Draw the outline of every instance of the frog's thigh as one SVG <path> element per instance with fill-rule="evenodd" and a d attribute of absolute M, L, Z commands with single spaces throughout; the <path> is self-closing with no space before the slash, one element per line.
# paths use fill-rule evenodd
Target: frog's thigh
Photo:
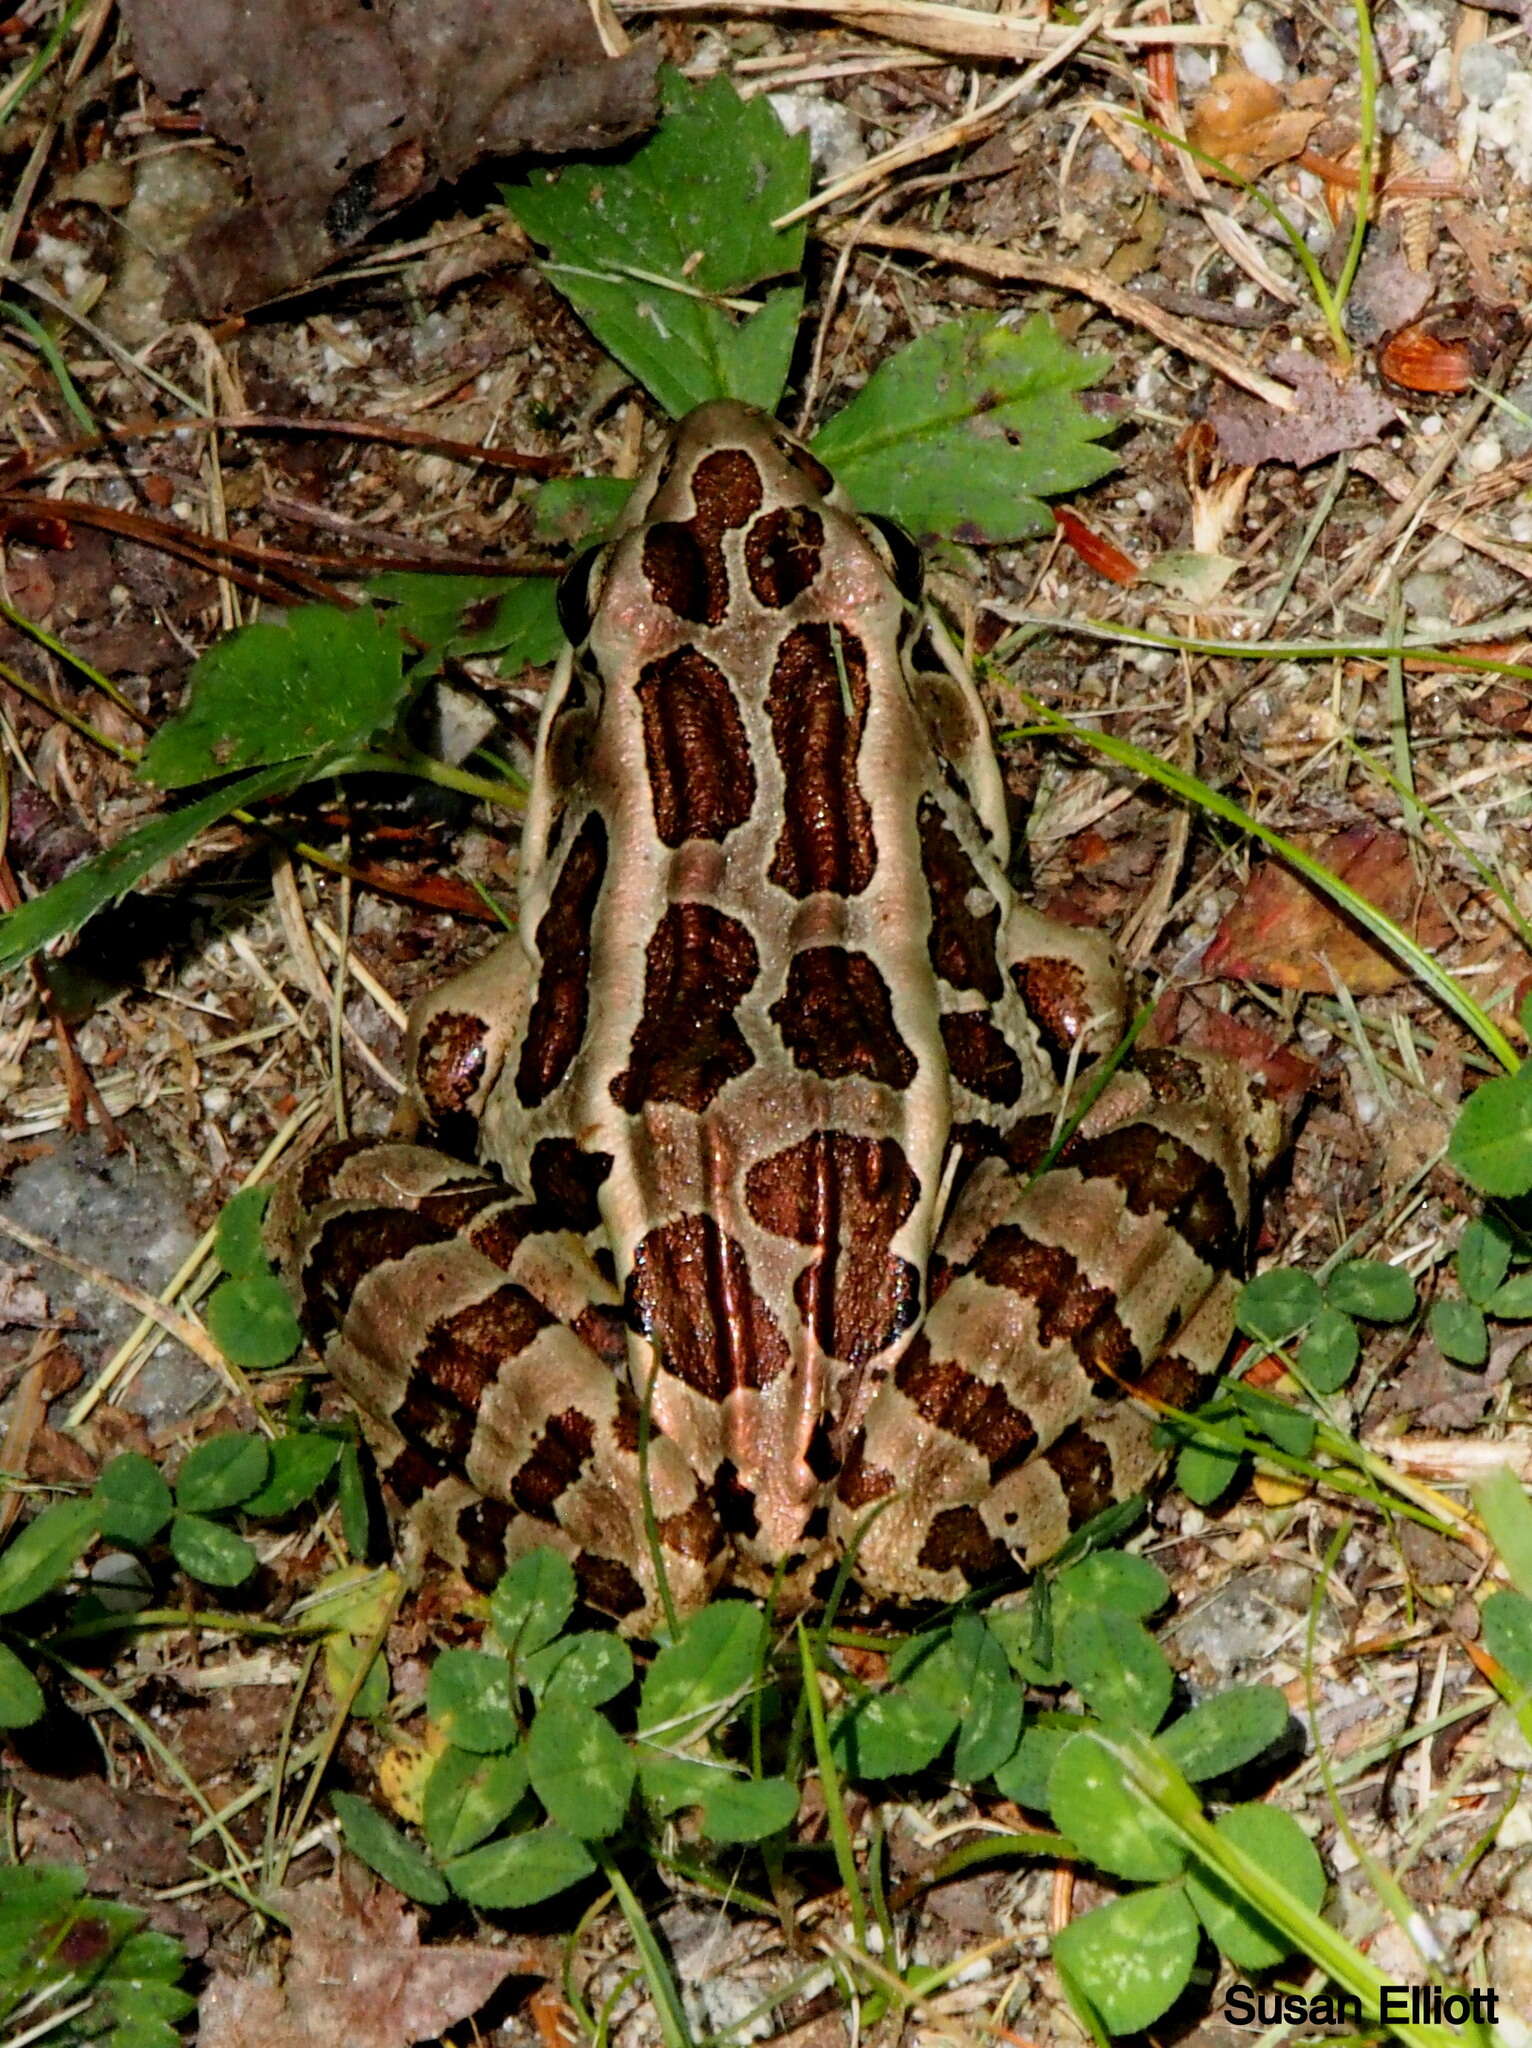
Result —
<path fill-rule="evenodd" d="M 1146 1102 L 1136 1075 L 1114 1088 L 1060 1164 L 1029 1182 L 1023 1168 L 992 1159 L 977 1169 L 942 1232 L 932 1310 L 871 1406 L 841 1479 L 835 1516 L 842 1541 L 884 1495 L 894 1497 L 870 1525 L 858 1554 L 857 1574 L 874 1592 L 908 1598 L 951 1598 L 1004 1566 L 1008 1551 L 1030 1568 L 1052 1556 L 1076 1525 L 1147 1484 L 1157 1467 L 1153 1413 L 1126 1397 L 1129 1388 L 1177 1408 L 1191 1403 L 1228 1348 L 1244 1222 L 1244 1183 L 1234 1176 L 1233 1136 L 1197 1102 Z"/>
<path fill-rule="evenodd" d="M 1120 956 L 1104 932 L 1077 927 L 1049 917 L 1023 902 L 1013 904 L 1001 940 L 1002 960 L 1015 989 L 1049 1052 L 1062 1061 L 1078 1039 L 1085 1038 L 1084 1052 L 1108 1052 L 1121 1035 L 1125 1019 L 1125 982 Z"/>
<path fill-rule="evenodd" d="M 416 1145 L 364 1143 L 326 1148 L 280 1192 L 275 1235 L 300 1300 L 307 1333 L 339 1383 L 369 1416 L 388 1482 L 411 1512 L 412 1535 L 481 1584 L 493 1584 L 508 1561 L 546 1542 L 570 1555 L 587 1598 L 634 1630 L 654 1627 L 660 1612 L 641 1502 L 637 1407 L 621 1377 L 627 1341 L 613 1292 L 575 1236 L 553 1227 L 491 1175 Z M 683 1611 L 703 1602 L 722 1562 L 720 1533 L 677 1446 L 657 1436 L 648 1447 L 648 1481 L 673 1600 Z"/>

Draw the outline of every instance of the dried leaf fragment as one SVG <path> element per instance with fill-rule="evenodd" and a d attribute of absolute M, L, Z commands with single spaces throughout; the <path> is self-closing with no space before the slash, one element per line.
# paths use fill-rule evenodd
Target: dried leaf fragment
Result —
<path fill-rule="evenodd" d="M 1336 979 L 1357 995 L 1383 993 L 1405 979 L 1405 971 L 1356 924 L 1289 870 L 1272 860 L 1257 867 L 1204 954 L 1203 969 L 1209 975 L 1309 993 L 1332 993 Z M 1409 843 L 1400 833 L 1368 822 L 1322 838 L 1296 834 L 1294 838 L 1359 895 L 1428 948 L 1440 947 L 1453 937 L 1452 926 L 1437 904 L 1425 895 L 1413 865 Z"/>
<path fill-rule="evenodd" d="M 1341 381 L 1319 360 L 1300 351 L 1287 351 L 1271 365 L 1275 375 L 1298 391 L 1303 402 L 1291 412 L 1281 412 L 1251 397 L 1231 394 L 1212 405 L 1209 414 L 1224 452 L 1237 464 L 1253 467 L 1272 460 L 1303 469 L 1331 454 L 1373 443 L 1399 418 L 1396 409 L 1370 386 L 1354 376 Z"/>
<path fill-rule="evenodd" d="M 1329 97 L 1332 81 L 1322 78 L 1303 80 L 1284 90 L 1236 63 L 1223 68 L 1197 103 L 1187 126 L 1187 140 L 1216 163 L 1207 167 L 1216 175 L 1234 174 L 1228 181 L 1253 181 L 1273 166 L 1299 156 L 1323 117 L 1323 101 Z"/>

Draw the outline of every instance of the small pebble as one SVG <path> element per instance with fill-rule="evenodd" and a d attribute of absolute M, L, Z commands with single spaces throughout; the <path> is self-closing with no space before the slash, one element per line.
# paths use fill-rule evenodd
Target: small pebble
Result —
<path fill-rule="evenodd" d="M 1462 455 L 1462 465 L 1471 475 L 1486 476 L 1492 474 L 1502 466 L 1504 457 L 1501 441 L 1495 435 L 1485 435 L 1469 444 Z"/>
<path fill-rule="evenodd" d="M 1459 61 L 1459 81 L 1464 94 L 1481 107 L 1490 107 L 1500 98 L 1515 66 L 1512 57 L 1503 46 L 1486 41 L 1470 44 L 1461 54 Z"/>

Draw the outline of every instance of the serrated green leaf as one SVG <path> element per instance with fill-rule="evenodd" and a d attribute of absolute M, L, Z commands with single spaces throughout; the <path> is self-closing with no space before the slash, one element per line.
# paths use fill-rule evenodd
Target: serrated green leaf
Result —
<path fill-rule="evenodd" d="M 423 1799 L 422 1826 L 430 1850 L 441 1863 L 469 1851 L 514 1817 L 527 1799 L 529 1781 L 524 1746 L 519 1746 L 508 1754 L 478 1755 L 452 1746 L 445 1750 L 428 1776 Z"/>
<path fill-rule="evenodd" d="M 1334 1306 L 1327 1305 L 1318 1312 L 1303 1338 L 1297 1353 L 1297 1365 L 1304 1378 L 1319 1393 L 1334 1393 L 1344 1386 L 1354 1372 L 1360 1356 L 1360 1341 L 1355 1325 L 1350 1316 Z"/>
<path fill-rule="evenodd" d="M 1290 1712 L 1285 1696 L 1274 1687 L 1262 1685 L 1234 1688 L 1206 1699 L 1168 1727 L 1158 1739 L 1162 1750 L 1190 1782 L 1198 1782 L 1229 1773 L 1263 1754 L 1273 1746 L 1289 1726 Z"/>
<path fill-rule="evenodd" d="M 15 968 L 54 941 L 77 932 L 93 916 L 120 898 L 167 860 L 190 845 L 203 830 L 234 812 L 295 788 L 324 767 L 321 762 L 288 763 L 230 782 L 177 810 L 163 814 L 124 836 L 112 848 L 88 861 L 39 896 L 0 917 L 0 973 Z"/>
<path fill-rule="evenodd" d="M 525 1744 L 530 1784 L 554 1821 L 582 1840 L 601 1840 L 616 1832 L 625 1817 L 636 1777 L 636 1764 L 631 1750 L 597 1711 L 580 1703 L 562 1699 L 538 1710 Z"/>
<path fill-rule="evenodd" d="M 1369 1321 L 1395 1323 L 1407 1320 L 1414 1312 L 1416 1297 L 1415 1284 L 1410 1274 L 1401 1267 L 1375 1260 L 1353 1260 L 1342 1263 L 1330 1277 L 1325 1290 L 1330 1305 Z"/>
<path fill-rule="evenodd" d="M 109 1540 L 141 1546 L 150 1542 L 163 1530 L 171 1515 L 173 1504 L 170 1488 L 155 1463 L 141 1452 L 122 1452 L 104 1465 L 94 1490 L 101 1532 Z"/>
<path fill-rule="evenodd" d="M 432 1666 L 426 1686 L 429 1716 L 455 1746 L 480 1754 L 510 1749 L 520 1739 L 520 1728 L 511 1704 L 507 1662 L 504 1657 L 466 1649 L 441 1650 Z"/>
<path fill-rule="evenodd" d="M 1045 316 L 1037 315 L 1017 332 L 981 312 L 932 328 L 880 366 L 856 398 L 817 434 L 812 447 L 863 510 L 892 515 L 920 539 L 944 536 L 972 542 L 1005 542 L 1053 531 L 1055 521 L 1041 498 L 1080 489 L 1117 468 L 1116 458 L 1094 444 L 1113 429 L 1110 419 L 1085 413 L 1073 394 L 1098 382 L 1108 366 L 1107 356 L 1085 357 L 1063 343 Z"/>
<path fill-rule="evenodd" d="M 273 1369 L 291 1358 L 303 1339 L 292 1295 L 276 1274 L 266 1271 L 256 1275 L 222 1280 L 210 1295 L 205 1312 L 209 1333 L 224 1355 L 235 1364 L 252 1371 Z"/>
<path fill-rule="evenodd" d="M 1105 1724 L 1126 1726 L 1152 1734 L 1168 1711 L 1174 1678 L 1164 1652 L 1138 1621 L 1109 1609 L 1083 1608 L 1071 1613 L 1059 1629 L 1060 1659 L 1068 1681 Z"/>
<path fill-rule="evenodd" d="M 220 1211 L 215 1230 L 215 1255 L 226 1273 L 236 1278 L 269 1273 L 270 1263 L 263 1238 L 263 1223 L 272 1192 L 271 1186 L 252 1186 L 242 1190 L 228 1200 Z"/>
<path fill-rule="evenodd" d="M 564 1890 L 588 1876 L 596 1866 L 585 1845 L 552 1823 L 538 1830 L 493 1841 L 452 1860 L 444 1871 L 453 1891 L 468 1903 L 489 1910 L 509 1910 L 537 1903 Z"/>
<path fill-rule="evenodd" d="M 535 1653 L 561 1633 L 572 1612 L 578 1594 L 573 1569 L 567 1556 L 549 1546 L 542 1546 L 519 1559 L 497 1583 L 490 1596 L 490 1626 L 508 1652 L 522 1659 Z"/>
<path fill-rule="evenodd" d="M 911 1640 L 891 1661 L 889 1677 L 912 1697 L 952 1714 L 960 1730 L 953 1768 L 958 1779 L 968 1783 L 988 1775 L 1013 1752 L 1020 1731 L 1022 1699 L 1001 1645 L 977 1616 L 961 1613 L 949 1628 Z"/>
<path fill-rule="evenodd" d="M 1240 1331 L 1257 1342 L 1268 1345 L 1282 1344 L 1312 1322 L 1324 1304 L 1319 1285 L 1309 1273 L 1289 1268 L 1278 1268 L 1258 1276 L 1241 1288 L 1235 1316 Z"/>
<path fill-rule="evenodd" d="M 174 1488 L 177 1507 L 184 1511 L 201 1515 L 238 1506 L 265 1483 L 272 1461 L 267 1438 L 251 1432 L 225 1432 L 190 1451 L 178 1470 Z"/>
<path fill-rule="evenodd" d="M 741 1601 L 721 1601 L 701 1610 L 689 1620 L 679 1641 L 661 1650 L 646 1675 L 641 1692 L 638 1714 L 638 1732 L 674 1746 L 753 1682 L 764 1654 L 766 1625 L 758 1609 Z"/>
<path fill-rule="evenodd" d="M 169 1525 L 169 1547 L 178 1564 L 193 1578 L 213 1586 L 230 1587 L 245 1583 L 259 1564 L 256 1552 L 242 1536 L 222 1523 L 202 1515 L 176 1511 Z"/>
<path fill-rule="evenodd" d="M 1266 1804 L 1246 1804 L 1218 1816 L 1215 1831 L 1258 1862 L 1271 1880 L 1316 1913 L 1324 1899 L 1326 1880 L 1318 1854 L 1290 1814 Z M 1293 1951 L 1294 1943 L 1212 1865 L 1194 1861 L 1187 1871 L 1186 1886 L 1189 1901 L 1219 1949 L 1242 1971 L 1271 1969 Z"/>
<path fill-rule="evenodd" d="M 1493 1215 L 1472 1219 L 1465 1228 L 1457 1250 L 1455 1262 L 1459 1280 L 1468 1301 L 1482 1307 L 1505 1280 L 1510 1265 L 1512 1246 L 1510 1234 L 1505 1226 Z"/>
<path fill-rule="evenodd" d="M 1432 1303 L 1429 1315 L 1429 1326 L 1433 1337 L 1445 1357 L 1468 1368 L 1482 1366 L 1488 1358 L 1489 1337 L 1483 1310 L 1472 1302 L 1443 1298 Z"/>
<path fill-rule="evenodd" d="M 769 293 L 763 309 L 745 318 L 714 301 L 802 269 L 803 228 L 774 231 L 770 222 L 808 197 L 808 139 L 787 136 L 763 96 L 744 103 L 723 74 L 696 88 L 669 70 L 662 75 L 663 120 L 651 137 L 619 162 L 566 166 L 556 174 L 538 173 L 503 196 L 524 230 L 550 251 L 549 275 L 601 341 L 677 419 L 708 398 L 736 397 L 773 411 L 785 385 L 801 304 L 797 285 Z"/>
<path fill-rule="evenodd" d="M 420 572 L 389 572 L 370 579 L 366 586 L 369 595 L 391 606 L 385 615 L 391 626 L 425 645 L 427 667 L 436 668 L 444 658 L 499 654 L 503 673 L 512 673 L 527 665 L 542 666 L 555 660 L 565 642 L 554 604 L 556 579 L 549 576 L 440 575 Z"/>
<path fill-rule="evenodd" d="M 1107 2031 L 1115 2035 L 1137 2034 L 1149 2026 L 1176 2001 L 1189 1982 L 1198 1947 L 1198 1922 L 1182 1891 L 1166 1886 L 1157 1886 L 1107 1904 L 1081 1916 L 1053 1938 L 1053 1957 L 1068 1990 L 1082 1997 Z"/>
<path fill-rule="evenodd" d="M 1070 1715 L 1066 1725 L 1051 1725 L 1045 1721 L 1026 1726 L 1013 1756 L 993 1773 L 993 1781 L 1003 1796 L 1035 1812 L 1048 1812 L 1048 1789 L 1052 1771 L 1064 1747 L 1082 1729 L 1082 1716 Z"/>
<path fill-rule="evenodd" d="M 331 1795 L 348 1846 L 359 1859 L 405 1896 L 425 1905 L 442 1904 L 448 1897 L 448 1883 L 429 1858 L 380 1815 L 365 1798 L 339 1790 Z"/>
<path fill-rule="evenodd" d="M 683 1808 L 702 1804 L 723 1772 L 720 1766 L 707 1764 L 688 1757 L 671 1755 L 643 1742 L 634 1745 L 641 1797 L 657 1816 L 662 1818 Z"/>
<path fill-rule="evenodd" d="M 1449 1140 L 1448 1157 L 1471 1184 L 1487 1195 L 1515 1198 L 1532 1190 L 1532 1062 L 1525 1062 L 1513 1075 L 1496 1077 L 1481 1084 L 1461 1109 Z"/>
<path fill-rule="evenodd" d="M 799 1798 L 797 1789 L 784 1778 L 750 1779 L 721 1776 L 702 1800 L 702 1825 L 705 1838 L 720 1844 L 754 1842 L 787 1828 L 797 1813 Z"/>
<path fill-rule="evenodd" d="M 0 1615 L 18 1612 L 67 1580 L 75 1564 L 97 1536 L 100 1513 L 93 1498 L 56 1501 L 36 1515 L 0 1554 Z"/>
<path fill-rule="evenodd" d="M 1062 1746 L 1048 1781 L 1048 1810 L 1056 1827 L 1073 1841 L 1082 1854 L 1115 1876 L 1137 1880 L 1164 1880 L 1177 1876 L 1185 1866 L 1188 1853 L 1168 1823 L 1132 1790 L 1119 1763 L 1096 1736 L 1086 1730 Z"/>
<path fill-rule="evenodd" d="M 312 1499 L 329 1476 L 342 1452 L 340 1440 L 316 1431 L 290 1432 L 272 1441 L 270 1448 L 270 1469 L 265 1483 L 242 1503 L 244 1513 L 269 1519 L 281 1516 Z"/>
<path fill-rule="evenodd" d="M 5 1644 L 0 1643 L 0 1727 L 11 1728 L 30 1726 L 41 1718 L 45 1709 L 44 1696 L 29 1670 Z"/>
<path fill-rule="evenodd" d="M 182 788 L 232 772 L 311 757 L 364 744 L 395 722 L 410 688 L 403 670 L 403 643 L 396 625 L 379 612 L 314 604 L 297 606 L 276 622 L 244 626 L 214 643 L 192 666 L 187 708 L 159 728 L 142 757 L 146 779 L 166 789 Z"/>
<path fill-rule="evenodd" d="M 1101 1551 L 1062 1571 L 1054 1588 L 1056 1625 L 1076 1608 L 1109 1608 L 1135 1620 L 1144 1620 L 1164 1606 L 1170 1597 L 1170 1584 L 1164 1573 L 1147 1558 L 1119 1551 Z"/>

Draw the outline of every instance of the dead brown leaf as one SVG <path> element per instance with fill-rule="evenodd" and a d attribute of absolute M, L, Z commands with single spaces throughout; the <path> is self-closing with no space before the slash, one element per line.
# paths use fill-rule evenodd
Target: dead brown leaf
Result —
<path fill-rule="evenodd" d="M 1303 151 L 1313 130 L 1323 119 L 1323 102 L 1328 98 L 1333 82 L 1327 79 L 1302 80 L 1282 89 L 1237 64 L 1225 66 L 1196 104 L 1187 126 L 1187 140 L 1216 163 L 1205 167 L 1215 176 L 1233 172 L 1235 180 L 1253 181 L 1276 164 L 1293 159 Z"/>
<path fill-rule="evenodd" d="M 1395 407 L 1355 376 L 1339 381 L 1322 362 L 1302 352 L 1288 351 L 1271 364 L 1274 374 L 1298 392 L 1303 402 L 1291 412 L 1282 412 L 1246 395 L 1232 394 L 1212 404 L 1209 413 L 1221 446 L 1233 463 L 1251 467 L 1274 460 L 1302 469 L 1334 453 L 1375 442 L 1399 417 Z"/>
<path fill-rule="evenodd" d="M 199 2048 L 400 2048 L 437 2037 L 468 2018 L 512 1975 L 554 1976 L 559 1968 L 560 1944 L 533 1936 L 493 1948 L 482 1944 L 445 1944 L 421 1948 L 416 1918 L 385 1888 L 357 1892 L 342 1878 L 279 1894 L 277 1901 L 291 1923 L 291 1944 L 284 1969 L 236 1978 L 221 1972 L 213 1976 L 200 2005 Z"/>
<path fill-rule="evenodd" d="M 400 207 L 486 157 L 596 150 L 639 132 L 653 120 L 656 47 L 646 40 L 618 58 L 605 55 L 586 0 L 270 0 L 256 14 L 240 0 L 123 0 L 141 72 L 168 102 L 198 96 L 204 125 L 244 153 L 252 189 L 251 203 L 199 231 L 180 261 L 180 285 L 187 301 L 205 317 L 248 306 L 307 279 Z"/>
<path fill-rule="evenodd" d="M 1382 993 L 1404 980 L 1404 971 L 1357 926 L 1284 866 L 1269 861 L 1254 870 L 1239 900 L 1224 918 L 1203 959 L 1204 971 L 1212 976 L 1313 993 L 1330 993 L 1337 979 L 1357 995 Z M 1334 874 L 1428 948 L 1440 947 L 1454 935 L 1451 924 L 1419 885 L 1406 840 L 1397 832 L 1368 823 L 1316 840 L 1310 834 L 1293 836 Z"/>

